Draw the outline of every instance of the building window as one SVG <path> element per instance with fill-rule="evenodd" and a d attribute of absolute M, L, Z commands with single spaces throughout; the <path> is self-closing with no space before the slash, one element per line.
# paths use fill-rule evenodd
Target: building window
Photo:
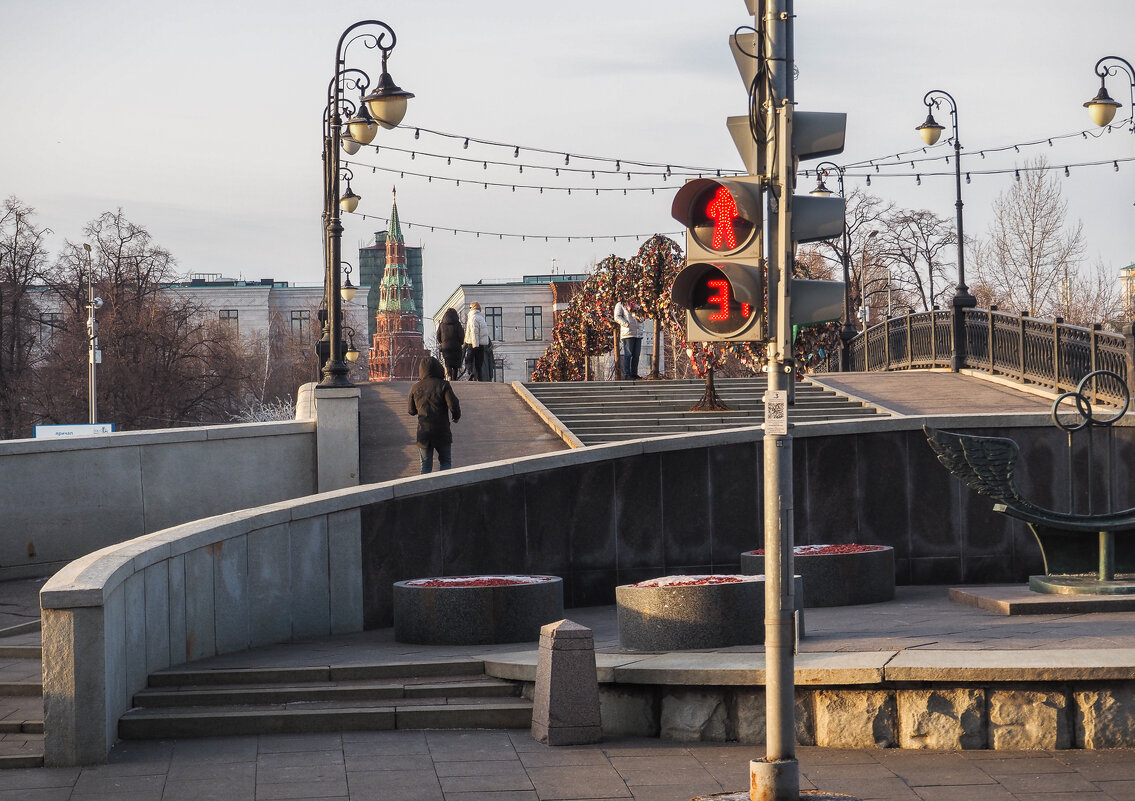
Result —
<path fill-rule="evenodd" d="M 292 310 L 290 313 L 290 333 L 293 339 L 302 340 L 308 340 L 310 337 L 310 310 Z"/>
<path fill-rule="evenodd" d="M 526 341 L 538 341 L 542 340 L 542 307 L 538 306 L 525 306 L 525 337 Z"/>
<path fill-rule="evenodd" d="M 63 313 L 49 312 L 40 314 L 40 344 L 45 347 L 51 344 L 57 332 L 63 329 L 64 321 L 64 317 Z"/>
<path fill-rule="evenodd" d="M 484 308 L 485 318 L 490 330 L 490 338 L 494 341 L 501 341 L 504 339 L 503 334 L 503 322 L 502 307 L 493 307 L 489 306 Z"/>
<path fill-rule="evenodd" d="M 221 309 L 218 313 L 218 318 L 221 323 L 227 325 L 235 336 L 239 333 L 239 314 L 238 310 L 232 309 Z"/>
<path fill-rule="evenodd" d="M 494 360 L 494 366 L 493 381 L 499 383 L 505 383 L 505 378 L 504 373 L 505 369 L 505 365 L 503 357 L 496 357 Z"/>
<path fill-rule="evenodd" d="M 525 364 L 526 376 L 526 380 L 530 381 L 539 361 L 539 358 L 527 358 Z"/>

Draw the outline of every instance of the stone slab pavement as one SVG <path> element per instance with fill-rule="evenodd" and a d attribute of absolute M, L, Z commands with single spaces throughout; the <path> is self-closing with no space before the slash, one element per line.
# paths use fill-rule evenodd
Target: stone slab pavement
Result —
<path fill-rule="evenodd" d="M 461 421 L 452 426 L 454 437 L 452 456 L 454 466 L 464 466 L 569 449 L 524 401 L 520 399 L 509 384 L 460 381 L 452 384 L 462 410 Z M 360 385 L 360 480 L 363 485 L 418 475 L 420 464 L 415 438 L 417 418 L 407 414 L 407 400 L 412 381 L 369 383 Z"/>
<path fill-rule="evenodd" d="M 269 735 L 120 743 L 107 765 L 83 768 L 21 769 L 0 772 L 0 801 L 313 801 L 320 800 L 379 801 L 598 801 L 602 800 L 681 801 L 716 792 L 744 790 L 748 785 L 749 760 L 764 756 L 762 746 L 730 744 L 687 744 L 638 738 L 619 738 L 588 746 L 548 747 L 535 742 L 526 730 L 466 731 L 396 731 L 294 735 Z M 1123 801 L 1135 798 L 1135 751 L 937 752 L 835 750 L 800 746 L 801 787 L 891 801 Z"/>
<path fill-rule="evenodd" d="M 527 730 L 501 731 L 400 731 L 324 733 L 124 742 L 114 747 L 108 764 L 83 768 L 25 768 L 0 771 L 0 801 L 255 801 L 335 799 L 354 801 L 604 801 L 611 799 L 681 801 L 709 793 L 742 790 L 748 785 L 748 760 L 764 756 L 761 745 L 675 742 L 640 738 L 612 738 L 591 746 L 547 747 L 534 741 Z M 1020 669 L 1037 669 L 1069 653 L 1094 660 L 1106 651 L 1135 666 L 1135 612 L 1042 615 L 1015 618 L 949 602 L 946 587 L 899 587 L 892 603 L 808 611 L 808 635 L 801 643 L 801 662 L 825 652 L 841 661 L 893 650 L 951 668 L 988 666 L 989 658 L 1015 652 Z M 960 751 L 846 750 L 798 747 L 803 788 L 845 793 L 864 799 L 910 799 L 914 801 L 1135 801 L 1135 751 Z M 519 650 L 524 645 L 447 647 L 400 644 L 389 629 L 301 643 L 286 644 L 198 661 L 196 667 L 339 664 L 448 659 Z M 568 617 L 594 629 L 597 649 L 614 660 L 620 653 L 614 607 L 567 610 Z M 747 659 L 759 646 L 656 656 L 680 658 L 682 671 L 723 658 Z M 27 610 L 37 582 L 0 582 L 0 609 Z M 38 631 L 0 639 L 0 645 L 35 642 Z M 29 748 L 12 742 L 14 754 Z"/>
<path fill-rule="evenodd" d="M 970 371 L 955 373 L 945 370 L 916 370 L 910 371 L 815 374 L 807 377 L 815 383 L 901 415 L 935 415 L 1023 412 L 1048 413 L 1056 396 L 1040 388 L 1026 388 L 1019 384 L 1001 381 Z"/>

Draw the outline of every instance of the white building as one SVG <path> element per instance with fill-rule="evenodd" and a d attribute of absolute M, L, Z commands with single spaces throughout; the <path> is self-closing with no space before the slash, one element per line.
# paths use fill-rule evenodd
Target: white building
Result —
<path fill-rule="evenodd" d="M 196 302 L 210 315 L 234 327 L 243 339 L 269 336 L 275 323 L 276 330 L 297 339 L 319 340 L 321 329 L 318 313 L 323 297 L 323 286 L 291 286 L 286 282 L 263 279 L 256 281 L 227 278 L 214 274 L 193 274 L 189 280 L 165 287 L 163 291 L 172 292 Z M 344 322 L 358 333 L 353 339 L 355 345 L 364 355 L 368 347 L 366 331 L 366 287 L 351 301 L 342 301 Z"/>
<path fill-rule="evenodd" d="M 469 304 L 475 301 L 480 303 L 490 330 L 496 364 L 495 381 L 529 381 L 537 362 L 551 342 L 555 314 L 566 309 L 586 274 L 545 274 L 525 276 L 519 281 L 495 281 L 481 280 L 474 284 L 460 284 L 434 314 L 432 327 L 426 331 L 427 341 L 431 347 L 436 345 L 433 339 L 444 312 L 450 308 L 456 309 L 463 326 L 466 321 Z M 650 370 L 653 349 L 653 323 L 646 321 L 639 371 L 643 375 Z M 609 378 L 613 372 L 612 359 L 609 355 L 596 360 L 600 379 Z"/>
<path fill-rule="evenodd" d="M 446 309 L 454 308 L 464 326 L 470 302 L 480 302 L 489 327 L 496 367 L 494 379 L 501 382 L 528 381 L 537 362 L 550 344 L 556 306 L 566 307 L 564 285 L 577 284 L 587 278 L 584 274 L 572 275 L 546 274 L 525 276 L 519 281 L 480 281 L 474 284 L 460 284 L 434 314 L 432 326 L 425 333 L 432 346 L 437 344 L 432 339 Z M 557 304 L 557 294 L 561 296 Z M 557 293 L 556 286 L 562 290 Z"/>

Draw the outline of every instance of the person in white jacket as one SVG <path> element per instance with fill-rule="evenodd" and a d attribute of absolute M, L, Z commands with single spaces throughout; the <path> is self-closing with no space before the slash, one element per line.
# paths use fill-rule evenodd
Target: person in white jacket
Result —
<path fill-rule="evenodd" d="M 473 362 L 473 370 L 469 380 L 483 381 L 487 379 L 484 365 L 485 349 L 490 343 L 489 328 L 479 302 L 473 301 L 470 305 L 465 328 L 465 343 L 470 345 Z"/>
<path fill-rule="evenodd" d="M 639 379 L 638 367 L 643 334 L 643 323 L 641 318 L 636 315 L 633 305 L 620 301 L 615 304 L 613 316 L 620 329 L 621 366 L 624 379 L 630 380 Z"/>

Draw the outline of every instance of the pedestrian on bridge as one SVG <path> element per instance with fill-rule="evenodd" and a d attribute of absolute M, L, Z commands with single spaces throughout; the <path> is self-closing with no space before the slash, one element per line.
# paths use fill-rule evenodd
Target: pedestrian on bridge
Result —
<path fill-rule="evenodd" d="M 488 325 L 479 302 L 473 301 L 470 305 L 465 330 L 465 343 L 470 345 L 473 364 L 470 380 L 481 381 L 491 380 L 489 373 L 490 369 L 485 363 L 486 348 L 491 342 Z"/>
<path fill-rule="evenodd" d="M 623 379 L 632 380 L 639 378 L 638 369 L 643 333 L 643 320 L 636 315 L 637 310 L 631 302 L 618 301 L 614 308 L 613 316 L 620 329 L 621 366 Z"/>
<path fill-rule="evenodd" d="M 416 439 L 420 454 L 420 474 L 432 473 L 433 455 L 436 449 L 440 471 L 450 469 L 452 437 L 450 422 L 457 423 L 461 415 L 460 404 L 449 383 L 445 378 L 444 366 L 434 357 L 430 356 L 420 360 L 419 367 L 420 380 L 411 387 L 408 400 L 408 414 L 418 417 Z"/>
<path fill-rule="evenodd" d="M 435 334 L 438 347 L 445 369 L 447 381 L 453 381 L 457 380 L 462 364 L 462 355 L 465 332 L 455 308 L 448 308 L 444 313 Z"/>

